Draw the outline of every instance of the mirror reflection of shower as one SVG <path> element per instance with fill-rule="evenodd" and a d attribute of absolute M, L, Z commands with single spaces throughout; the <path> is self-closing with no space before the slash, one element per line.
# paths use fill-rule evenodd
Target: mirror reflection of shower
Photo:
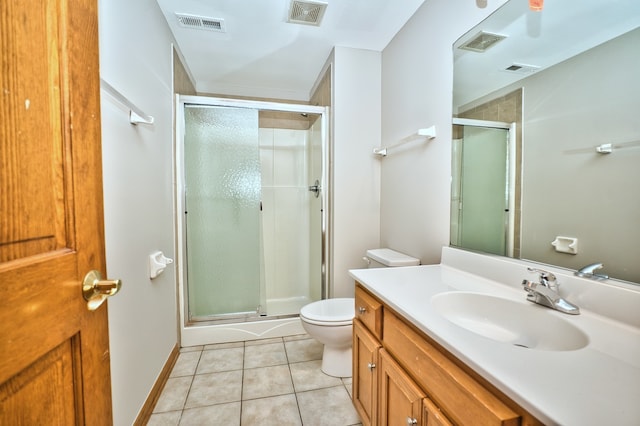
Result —
<path fill-rule="evenodd" d="M 326 296 L 326 280 L 323 274 L 326 220 L 323 214 L 326 201 L 324 152 L 325 148 L 324 108 L 299 105 L 278 110 L 279 104 L 255 102 L 237 102 L 212 98 L 180 97 L 185 99 L 178 114 L 183 126 L 182 137 L 178 137 L 176 158 L 178 211 L 178 237 L 181 250 L 181 277 L 185 303 L 184 310 L 186 324 L 257 321 L 298 315 L 300 307 Z"/>
<path fill-rule="evenodd" d="M 517 229 L 514 216 L 515 212 L 515 178 L 516 174 L 515 151 L 515 123 L 508 123 L 460 118 L 454 118 L 453 123 L 458 137 L 452 141 L 452 174 L 450 235 L 451 245 L 501 255 L 512 255 L 514 248 Z"/>

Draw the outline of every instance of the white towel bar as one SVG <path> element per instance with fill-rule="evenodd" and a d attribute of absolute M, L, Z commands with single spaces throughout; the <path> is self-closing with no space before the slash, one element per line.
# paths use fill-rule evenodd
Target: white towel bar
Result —
<path fill-rule="evenodd" d="M 127 98 L 123 95 L 107 82 L 101 78 L 100 81 L 101 89 L 110 94 L 114 98 L 130 110 L 129 115 L 129 120 L 131 124 L 136 125 L 141 123 L 150 125 L 154 123 L 154 117 L 146 114 L 137 107 Z"/>
<path fill-rule="evenodd" d="M 379 148 L 374 148 L 373 154 L 383 157 L 387 156 L 388 150 L 393 149 L 414 140 L 418 137 L 425 137 L 429 140 L 436 137 L 436 131 L 435 126 L 430 126 L 432 127 L 419 129 L 416 133 L 404 138 L 396 144 L 387 147 Z"/>

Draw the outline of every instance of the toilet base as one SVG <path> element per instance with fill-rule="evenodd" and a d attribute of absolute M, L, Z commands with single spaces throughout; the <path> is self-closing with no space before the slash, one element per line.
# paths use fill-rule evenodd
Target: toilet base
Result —
<path fill-rule="evenodd" d="M 321 370 L 327 375 L 335 377 L 352 377 L 352 348 L 351 346 L 339 348 L 324 346 Z"/>

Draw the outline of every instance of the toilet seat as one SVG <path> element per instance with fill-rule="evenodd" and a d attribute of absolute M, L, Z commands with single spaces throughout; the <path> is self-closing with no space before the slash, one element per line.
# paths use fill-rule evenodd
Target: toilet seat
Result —
<path fill-rule="evenodd" d="M 340 326 L 351 325 L 355 314 L 355 306 L 353 298 L 337 298 L 321 300 L 311 303 L 301 308 L 300 313 L 300 318 L 311 324 L 327 326 Z"/>

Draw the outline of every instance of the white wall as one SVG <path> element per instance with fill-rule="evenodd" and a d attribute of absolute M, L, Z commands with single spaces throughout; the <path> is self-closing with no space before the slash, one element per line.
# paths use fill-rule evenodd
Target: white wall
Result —
<path fill-rule="evenodd" d="M 416 140 L 392 152 L 382 160 L 381 202 L 381 246 L 389 247 L 421 259 L 423 264 L 439 263 L 442 246 L 449 244 L 449 210 L 451 158 L 451 130 L 453 66 L 452 43 L 505 2 L 503 0 L 493 1 L 484 9 L 479 8 L 473 0 L 427 0 L 382 52 L 382 145 L 391 145 L 425 127 L 436 125 L 437 138 L 427 142 Z"/>
<path fill-rule="evenodd" d="M 309 142 L 309 130 L 266 128 L 260 128 L 260 165 L 262 173 L 262 239 L 264 258 L 264 278 L 266 290 L 266 311 L 268 315 L 279 315 L 297 313 L 301 307 L 312 301 L 311 294 L 313 285 L 309 280 L 311 238 L 310 225 L 311 194 L 307 189 L 309 182 L 308 146 Z M 318 279 L 314 287 L 321 286 Z"/>
<path fill-rule="evenodd" d="M 155 124 L 134 126 L 128 123 L 128 111 L 102 91 L 102 130 L 107 268 L 110 276 L 122 279 L 123 286 L 119 294 L 109 300 L 109 317 L 114 425 L 130 425 L 135 420 L 177 340 L 175 271 L 171 266 L 160 276 L 152 281 L 147 274 L 147 258 L 152 251 L 161 250 L 170 258 L 174 258 L 172 182 L 172 108 L 171 35 L 165 20 L 154 0 L 101 0 L 99 7 L 101 77 L 128 98 L 143 111 L 155 117 Z"/>
<path fill-rule="evenodd" d="M 380 223 L 380 161 L 372 155 L 373 148 L 380 146 L 381 82 L 380 78 L 381 54 L 374 51 L 341 47 L 335 47 L 333 54 L 332 79 L 333 189 L 333 273 L 330 281 L 333 285 L 332 297 L 354 297 L 354 283 L 347 273 L 349 269 L 366 267 L 362 259 L 367 249 L 378 247 Z"/>

